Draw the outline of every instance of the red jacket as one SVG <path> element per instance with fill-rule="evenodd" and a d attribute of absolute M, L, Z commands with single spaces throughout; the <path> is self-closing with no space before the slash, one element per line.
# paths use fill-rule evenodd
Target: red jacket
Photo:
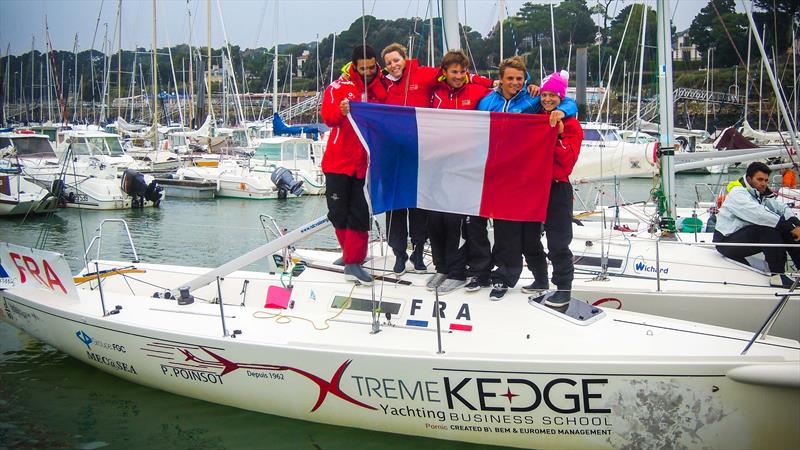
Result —
<path fill-rule="evenodd" d="M 363 80 L 354 69 L 348 68 L 349 80 L 341 78 L 327 87 L 324 93 L 321 109 L 321 113 L 324 123 L 332 128 L 321 165 L 322 171 L 326 173 L 338 173 L 363 179 L 366 175 L 367 165 L 367 155 L 354 130 L 349 120 L 341 113 L 340 104 L 342 100 L 347 99 L 351 102 L 360 102 L 364 91 Z M 368 102 L 384 102 L 386 98 L 386 91 L 380 79 L 380 71 L 368 86 Z"/>
<path fill-rule="evenodd" d="M 444 81 L 440 81 L 432 95 L 431 107 L 437 109 L 451 109 L 474 110 L 476 109 L 480 100 L 489 93 L 491 92 L 491 88 L 476 83 L 470 82 L 465 83 L 462 87 L 454 90 Z"/>
<path fill-rule="evenodd" d="M 554 153 L 553 180 L 561 182 L 568 182 L 571 174 L 580 152 L 581 145 L 583 138 L 583 130 L 578 120 L 573 117 L 569 117 L 562 120 L 564 124 L 564 131 L 560 134 L 555 146 Z"/>
<path fill-rule="evenodd" d="M 383 78 L 387 93 L 386 104 L 419 107 L 430 107 L 432 91 L 439 85 L 443 69 L 424 66 L 420 66 L 417 59 L 408 59 L 402 77 L 398 80 L 392 80 L 388 75 Z M 477 75 L 468 75 L 472 83 L 488 87 L 493 86 L 493 80 Z"/>

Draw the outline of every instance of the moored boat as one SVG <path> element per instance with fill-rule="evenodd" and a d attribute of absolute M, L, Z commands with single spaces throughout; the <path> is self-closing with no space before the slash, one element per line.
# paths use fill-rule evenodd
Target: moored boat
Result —
<path fill-rule="evenodd" d="M 80 360 L 123 379 L 170 392 L 232 406 L 309 421 L 468 442 L 529 448 L 607 448 L 634 447 L 785 448 L 800 438 L 796 424 L 800 417 L 800 345 L 797 341 L 683 321 L 595 307 L 573 299 L 566 313 L 556 312 L 519 293 L 509 293 L 500 303 L 464 294 L 439 298 L 425 288 L 425 274 L 409 274 L 400 280 L 386 276 L 371 287 L 346 283 L 334 265 L 308 262 L 273 273 L 238 271 L 255 256 L 268 256 L 297 237 L 326 227 L 322 218 L 217 269 L 103 260 L 94 261 L 73 279 L 61 255 L 7 244 L 0 245 L 0 258 L 9 275 L 2 293 L 2 319 Z M 378 268 L 385 263 L 378 255 L 370 264 Z M 34 267 L 47 276 L 33 277 Z"/>

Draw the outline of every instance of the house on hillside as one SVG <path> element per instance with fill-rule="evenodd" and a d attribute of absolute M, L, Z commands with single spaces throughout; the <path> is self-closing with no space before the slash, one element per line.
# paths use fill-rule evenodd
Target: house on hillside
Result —
<path fill-rule="evenodd" d="M 702 60 L 696 45 L 692 42 L 687 30 L 676 33 L 673 45 L 672 55 L 673 61 L 683 61 L 685 62 Z"/>

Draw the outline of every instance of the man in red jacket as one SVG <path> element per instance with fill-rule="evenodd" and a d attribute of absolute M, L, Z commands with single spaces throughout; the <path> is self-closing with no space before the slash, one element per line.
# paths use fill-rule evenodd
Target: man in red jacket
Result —
<path fill-rule="evenodd" d="M 443 72 L 442 67 L 432 67 L 420 66 L 416 59 L 407 59 L 407 49 L 399 43 L 392 43 L 382 50 L 382 57 L 385 65 L 383 81 L 387 91 L 386 104 L 429 108 L 431 104 L 432 91 L 440 85 Z M 406 260 L 410 259 L 416 272 L 426 272 L 427 268 L 423 260 L 423 253 L 424 244 L 427 239 L 427 211 L 415 208 L 390 211 L 386 212 L 387 239 L 397 259 L 393 270 L 397 275 L 405 272 Z M 474 74 L 467 74 L 471 83 L 475 83 L 489 88 L 493 86 L 493 80 Z M 407 242 L 409 235 L 413 246 L 413 251 L 410 258 L 406 254 Z"/>
<path fill-rule="evenodd" d="M 336 236 L 343 253 L 344 272 L 346 279 L 369 285 L 374 279 L 361 265 L 366 257 L 370 224 L 369 209 L 364 191 L 367 163 L 367 155 L 347 117 L 350 109 L 349 102 L 354 101 L 383 102 L 387 95 L 381 80 L 375 50 L 369 46 L 356 46 L 352 53 L 352 64 L 348 69 L 348 77 L 342 77 L 327 87 L 324 93 L 321 113 L 324 123 L 332 128 L 321 166 L 326 178 L 326 197 L 328 209 L 328 217 L 334 227 Z"/>
<path fill-rule="evenodd" d="M 460 245 L 462 236 L 462 227 L 466 216 L 458 214 L 430 211 L 428 218 L 428 228 L 434 265 L 437 272 L 428 280 L 427 287 L 430 290 L 438 289 L 439 294 L 447 294 L 455 291 L 466 284 L 466 266 L 471 252 L 476 249 Z M 439 109 L 452 109 L 475 110 L 481 98 L 492 91 L 490 87 L 472 82 L 468 76 L 469 58 L 461 51 L 450 51 L 444 55 L 441 65 L 444 74 L 432 94 L 432 107 Z M 483 264 L 490 265 L 489 243 L 487 238 L 484 247 L 487 256 Z"/>

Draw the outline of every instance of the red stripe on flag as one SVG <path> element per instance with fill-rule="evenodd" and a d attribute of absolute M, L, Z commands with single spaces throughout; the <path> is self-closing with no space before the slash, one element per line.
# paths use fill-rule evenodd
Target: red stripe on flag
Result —
<path fill-rule="evenodd" d="M 557 128 L 550 127 L 547 116 L 542 114 L 516 114 L 491 112 L 489 148 L 484 175 L 480 216 L 508 220 L 541 222 L 545 221 L 553 168 L 553 151 L 557 137 Z"/>
<path fill-rule="evenodd" d="M 461 331 L 472 331 L 472 325 L 468 325 L 458 324 L 451 323 L 449 328 L 450 330 Z"/>

